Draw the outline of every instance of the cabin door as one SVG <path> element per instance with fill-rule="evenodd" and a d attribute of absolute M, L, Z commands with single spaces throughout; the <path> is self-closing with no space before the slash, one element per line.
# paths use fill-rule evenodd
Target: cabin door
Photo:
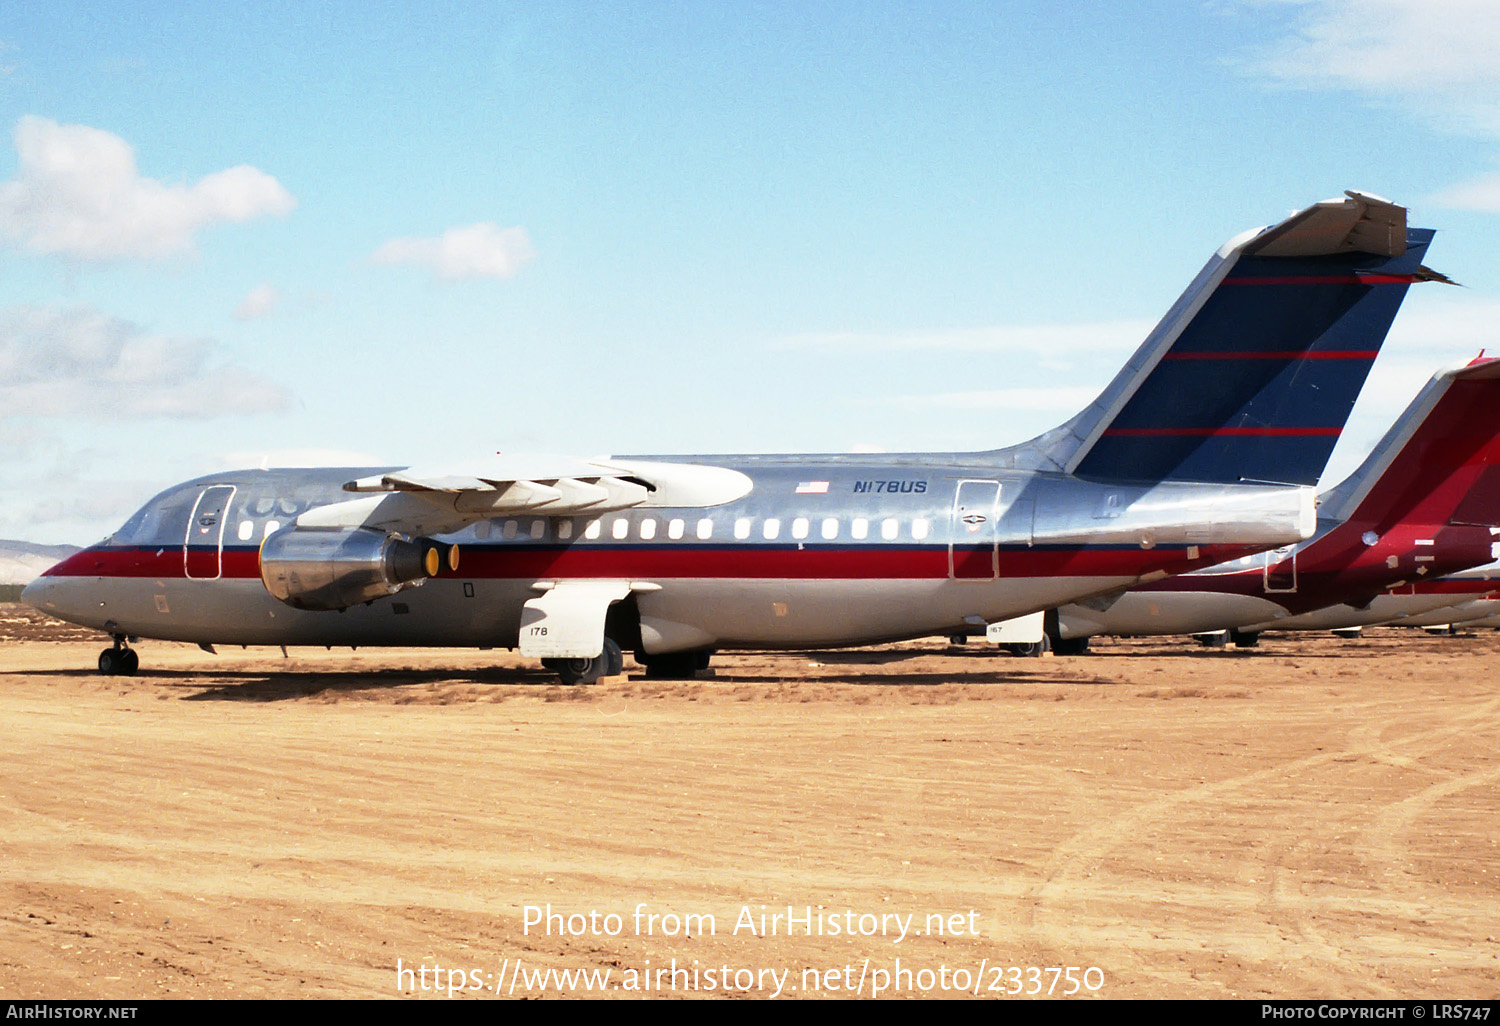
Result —
<path fill-rule="evenodd" d="M 219 485 L 206 488 L 199 497 L 188 523 L 184 546 L 184 563 L 186 577 L 193 579 L 218 579 L 222 573 L 223 536 L 230 501 L 235 491 L 233 486 Z"/>
<path fill-rule="evenodd" d="M 964 480 L 958 484 L 952 513 L 949 536 L 950 578 L 957 580 L 996 580 L 998 572 L 997 551 L 1000 483 L 995 481 Z"/>

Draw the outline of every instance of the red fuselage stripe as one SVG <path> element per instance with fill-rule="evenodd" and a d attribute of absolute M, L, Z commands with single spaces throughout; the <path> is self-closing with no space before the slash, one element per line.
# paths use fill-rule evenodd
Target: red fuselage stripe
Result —
<path fill-rule="evenodd" d="M 451 579 L 607 579 L 636 578 L 836 580 L 948 580 L 950 567 L 948 546 L 839 548 L 750 546 L 740 547 L 702 547 L 610 546 L 587 543 L 560 548 L 536 546 L 461 546 L 460 570 L 439 575 Z M 1210 565 L 1243 555 L 1248 548 L 1202 545 L 1192 559 L 1184 546 L 1163 546 L 1152 551 L 1134 547 L 1045 547 L 1001 549 L 999 553 L 1000 578 L 1137 576 L 1159 569 L 1182 570 Z M 186 578 L 182 549 L 97 548 L 78 553 L 48 571 L 48 577 Z M 261 576 L 257 549 L 224 549 L 221 578 L 254 580 Z M 980 569 L 987 579 L 990 547 L 959 547 L 953 554 L 962 567 Z M 212 578 L 216 561 L 212 549 L 194 555 L 194 576 Z"/>

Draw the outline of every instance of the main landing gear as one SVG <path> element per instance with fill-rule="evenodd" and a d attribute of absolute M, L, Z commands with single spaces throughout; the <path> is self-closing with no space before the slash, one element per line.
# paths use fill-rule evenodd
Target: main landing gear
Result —
<path fill-rule="evenodd" d="M 1237 648 L 1249 648 L 1259 646 L 1259 632 L 1249 632 L 1236 629 L 1230 629 L 1214 632 L 1190 635 L 1202 647 L 1213 648 L 1225 648 L 1231 643 Z"/>
<path fill-rule="evenodd" d="M 645 667 L 647 679 L 660 680 L 689 680 L 696 679 L 699 673 L 709 668 L 712 650 L 701 650 L 648 655 L 638 649 L 635 653 L 636 661 Z"/>
<path fill-rule="evenodd" d="M 1025 658 L 1036 658 L 1041 656 L 1052 649 L 1051 641 L 1047 634 L 1043 633 L 1041 639 L 1035 642 L 1024 642 L 1006 643 L 1001 646 L 1013 656 Z"/>
<path fill-rule="evenodd" d="M 613 639 L 605 637 L 601 654 L 592 658 L 551 658 L 542 660 L 542 666 L 558 674 L 564 685 L 593 684 L 603 677 L 614 676 L 623 673 L 623 654 L 621 648 Z"/>
<path fill-rule="evenodd" d="M 116 634 L 114 638 L 114 646 L 99 653 L 98 668 L 100 673 L 106 676 L 121 675 L 130 676 L 135 675 L 139 667 L 138 653 L 128 647 L 128 640 L 125 635 Z"/>

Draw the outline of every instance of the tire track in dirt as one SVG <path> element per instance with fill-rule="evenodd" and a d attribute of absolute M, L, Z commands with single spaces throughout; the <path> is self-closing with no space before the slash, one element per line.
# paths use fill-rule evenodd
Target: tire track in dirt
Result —
<path fill-rule="evenodd" d="M 1486 726 L 1493 732 L 1500 696 L 1459 711 L 1445 710 L 1448 723 L 1390 739 L 1385 728 L 1351 732 L 1361 743 L 1174 792 L 1142 804 L 1079 833 L 1059 845 L 1043 867 L 1040 881 L 1028 892 L 1029 925 L 1037 943 L 1064 956 L 1094 944 L 1112 949 L 1112 973 L 1131 972 L 1170 980 L 1177 971 L 1147 965 L 1139 938 L 1125 945 L 1116 925 L 1089 923 L 1089 904 L 1107 905 L 1115 897 L 1141 902 L 1140 887 L 1100 886 L 1121 849 L 1141 850 L 1163 829 L 1184 834 L 1190 827 L 1211 832 L 1214 820 L 1238 814 L 1274 826 L 1274 817 L 1247 807 L 1290 785 L 1304 791 L 1315 774 L 1341 763 L 1359 760 L 1403 768 L 1456 735 L 1473 736 Z M 1252 905 L 1261 919 L 1246 918 L 1246 896 L 1204 892 L 1205 903 L 1194 908 L 1192 891 L 1157 887 L 1169 907 L 1176 903 L 1183 912 L 1236 917 L 1234 934 L 1225 945 L 1228 954 L 1243 944 L 1291 946 L 1283 972 L 1326 987 L 1330 971 L 1361 993 L 1370 975 L 1350 963 L 1352 946 L 1329 937 L 1318 924 L 1328 900 L 1304 894 L 1292 865 L 1318 846 L 1311 838 L 1271 847 L 1269 860 L 1260 855 L 1242 860 L 1236 876 L 1260 890 Z M 1386 827 L 1389 838 L 1442 797 L 1500 776 L 1500 770 L 1441 783 L 1385 806 L 1384 822 L 1357 832 Z M 1368 899 L 1340 896 L 1339 910 L 1383 918 L 1408 918 L 1431 907 L 1432 895 L 1401 899 L 1377 892 Z M 1157 946 L 1171 946 L 1171 929 L 1144 931 Z M 1345 834 L 1336 816 L 1325 833 Z M 1118 871 L 1127 883 L 1137 877 L 1123 864 Z M 1363 942 L 1358 947 L 1367 957 L 1375 948 Z M 1248 791 L 1252 793 L 1239 803 L 1231 799 Z"/>

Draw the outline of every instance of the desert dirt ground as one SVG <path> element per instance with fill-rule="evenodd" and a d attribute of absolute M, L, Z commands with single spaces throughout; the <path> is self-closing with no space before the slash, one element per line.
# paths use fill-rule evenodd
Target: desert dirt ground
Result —
<path fill-rule="evenodd" d="M 139 677 L 100 678 L 92 669 L 101 639 L 7 605 L 0 617 L 0 999 L 572 996 L 588 993 L 583 979 L 534 972 L 590 970 L 605 996 L 826 996 L 1079 991 L 1097 997 L 1495 997 L 1500 990 L 1500 633 L 1444 637 L 1386 629 L 1357 640 L 1267 635 L 1259 649 L 1210 651 L 1180 639 L 1101 641 L 1090 656 L 1023 660 L 937 640 L 846 652 L 747 653 L 717 657 L 712 680 L 648 682 L 634 670 L 593 687 L 563 688 L 507 652 L 228 650 L 143 642 Z"/>

